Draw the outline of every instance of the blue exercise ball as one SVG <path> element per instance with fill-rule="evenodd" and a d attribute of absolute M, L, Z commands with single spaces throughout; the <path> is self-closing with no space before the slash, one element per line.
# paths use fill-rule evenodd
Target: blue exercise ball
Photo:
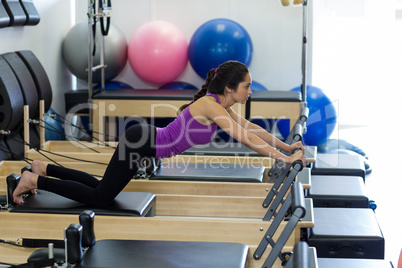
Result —
<path fill-rule="evenodd" d="M 260 83 L 253 80 L 251 85 L 250 87 L 252 91 L 268 91 L 268 89 Z"/>
<path fill-rule="evenodd" d="M 62 119 L 55 112 L 51 107 L 46 114 L 55 114 L 55 117 L 45 116 L 44 120 L 45 126 L 45 140 L 65 140 L 65 132 Z"/>
<path fill-rule="evenodd" d="M 189 89 L 189 90 L 193 89 L 197 89 L 197 87 L 189 83 L 180 81 L 175 81 L 163 85 L 158 88 L 161 89 Z"/>
<path fill-rule="evenodd" d="M 309 109 L 309 116 L 306 124 L 307 128 L 307 132 L 303 136 L 303 140 L 305 145 L 315 146 L 324 142 L 331 136 L 336 126 L 337 120 L 337 115 L 336 110 L 333 104 L 330 99 L 326 96 L 322 89 L 312 86 L 307 86 L 306 92 L 306 96 L 307 106 Z M 286 137 L 289 133 L 289 129 L 287 133 L 278 125 L 278 128 L 283 136 Z M 290 91 L 300 91 L 300 87 L 296 87 Z"/>
<path fill-rule="evenodd" d="M 252 42 L 249 34 L 240 24 L 232 20 L 220 18 L 220 19 L 211 20 L 201 25 L 195 32 L 191 38 L 188 51 L 189 60 L 196 73 L 201 77 L 205 79 L 207 74 L 210 69 L 218 67 L 221 64 L 229 60 L 236 60 L 248 65 L 250 64 L 252 58 L 253 48 Z"/>
<path fill-rule="evenodd" d="M 133 88 L 129 85 L 125 83 L 118 81 L 109 81 L 105 83 L 105 90 L 122 89 L 131 89 Z M 97 84 L 97 85 L 92 88 L 96 89 L 101 89 L 101 84 Z"/>

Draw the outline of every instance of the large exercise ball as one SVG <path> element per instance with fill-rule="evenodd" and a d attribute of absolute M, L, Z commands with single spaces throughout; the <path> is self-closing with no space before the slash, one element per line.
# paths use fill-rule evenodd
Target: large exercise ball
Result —
<path fill-rule="evenodd" d="M 88 75 L 87 71 L 88 67 L 88 22 L 80 22 L 70 29 L 62 43 L 62 57 L 69 71 L 78 78 L 84 80 L 88 80 Z M 109 81 L 116 77 L 123 69 L 127 61 L 127 41 L 121 30 L 113 24 L 111 24 L 108 34 L 105 38 L 105 63 L 107 67 L 105 70 L 105 81 Z M 93 58 L 93 66 L 98 66 L 100 62 L 102 35 L 99 27 L 97 27 L 94 43 L 95 54 Z M 101 82 L 101 71 L 99 70 L 93 72 L 93 81 L 95 84 Z"/>
<path fill-rule="evenodd" d="M 143 80 L 153 84 L 163 84 L 174 81 L 185 70 L 188 60 L 188 43 L 185 36 L 179 28 L 170 22 L 162 21 L 151 21 L 140 26 L 134 33 L 130 39 L 128 47 L 128 57 L 130 65 L 134 72 Z"/>
<path fill-rule="evenodd" d="M 131 89 L 133 88 L 129 85 L 123 82 L 117 81 L 109 81 L 105 83 L 105 90 L 122 89 Z M 93 89 L 101 89 L 101 84 L 98 84 L 94 86 Z"/>
<path fill-rule="evenodd" d="M 324 142 L 327 141 L 333 132 L 336 126 L 337 118 L 337 114 L 334 105 L 324 92 L 320 88 L 312 86 L 307 86 L 306 91 L 306 96 L 307 106 L 309 109 L 309 116 L 306 124 L 307 128 L 307 132 L 303 136 L 303 140 L 305 145 L 310 145 L 315 146 Z M 287 134 L 280 126 L 278 123 L 278 128 L 283 136 L 286 138 L 289 132 L 287 129 Z M 290 91 L 300 91 L 300 87 L 296 87 Z"/>
<path fill-rule="evenodd" d="M 205 79 L 207 74 L 210 69 L 215 68 L 221 64 L 229 60 L 236 60 L 248 65 L 250 64 L 252 57 L 253 47 L 251 39 L 247 31 L 238 23 L 232 20 L 226 19 L 214 19 L 202 24 L 195 32 L 190 40 L 188 53 L 190 62 L 196 73 L 201 77 Z"/>
<path fill-rule="evenodd" d="M 163 85 L 158 88 L 161 89 L 187 89 L 189 90 L 194 89 L 192 90 L 197 89 L 197 87 L 189 83 L 180 81 L 175 81 Z"/>
<path fill-rule="evenodd" d="M 250 87 L 252 91 L 266 91 L 268 90 L 265 86 L 260 83 L 256 81 L 252 81 L 252 83 Z"/>

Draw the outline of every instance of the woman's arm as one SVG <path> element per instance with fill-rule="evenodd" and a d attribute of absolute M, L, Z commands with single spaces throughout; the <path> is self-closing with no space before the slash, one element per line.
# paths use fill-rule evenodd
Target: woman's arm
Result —
<path fill-rule="evenodd" d="M 276 148 L 285 150 L 289 149 L 289 146 L 281 142 L 261 128 L 257 127 L 250 127 L 238 117 L 235 116 L 236 120 L 232 117 L 230 113 L 220 105 L 216 103 L 210 103 L 208 109 L 204 109 L 205 116 L 215 123 L 228 134 L 249 148 L 260 154 L 282 161 L 286 163 L 291 163 L 299 159 L 304 160 L 303 152 L 288 156 L 283 154 L 274 148 L 273 148 L 271 144 L 275 144 Z M 241 124 L 244 124 L 244 128 Z"/>
<path fill-rule="evenodd" d="M 304 149 L 301 143 L 297 145 L 291 146 L 283 142 L 278 139 L 261 127 L 247 120 L 241 116 L 234 112 L 232 108 L 228 108 L 227 110 L 230 116 L 235 121 L 244 128 L 251 133 L 252 133 L 256 135 L 264 141 L 276 148 L 287 152 L 292 153 L 294 149 L 298 148 L 304 151 Z"/>

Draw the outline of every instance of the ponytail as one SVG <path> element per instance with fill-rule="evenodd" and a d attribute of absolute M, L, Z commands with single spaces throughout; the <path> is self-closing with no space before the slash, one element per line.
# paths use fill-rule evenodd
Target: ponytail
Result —
<path fill-rule="evenodd" d="M 239 83 L 244 82 L 246 76 L 249 72 L 247 66 L 237 61 L 228 61 L 215 68 L 211 69 L 207 74 L 206 80 L 204 84 L 198 92 L 193 96 L 193 101 L 188 104 L 182 105 L 179 109 L 177 113 L 178 115 L 183 111 L 191 104 L 207 94 L 208 92 L 214 94 L 219 95 L 223 95 L 225 91 L 225 87 L 232 89 L 237 90 Z"/>
<path fill-rule="evenodd" d="M 182 105 L 179 109 L 177 113 L 178 116 L 181 112 L 182 112 L 191 104 L 196 101 L 200 98 L 206 95 L 208 91 L 208 86 L 211 81 L 215 76 L 215 70 L 217 69 L 212 69 L 208 72 L 206 80 L 203 86 L 197 92 L 193 97 L 193 99 L 190 103 Z"/>

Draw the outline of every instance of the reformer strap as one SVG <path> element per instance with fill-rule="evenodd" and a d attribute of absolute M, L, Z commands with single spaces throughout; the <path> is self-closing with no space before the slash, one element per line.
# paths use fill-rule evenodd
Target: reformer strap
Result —
<path fill-rule="evenodd" d="M 293 186 L 291 191 L 285 201 L 274 220 L 268 229 L 253 255 L 256 260 L 260 259 L 268 245 L 272 245 L 272 249 L 263 266 L 268 268 L 272 266 L 278 256 L 283 262 L 284 260 L 281 250 L 290 236 L 300 219 L 304 217 L 306 211 L 302 184 L 300 182 L 296 182 Z M 279 226 L 283 220 L 290 208 L 291 208 L 291 216 L 284 229 L 275 243 L 273 237 Z"/>
<path fill-rule="evenodd" d="M 105 28 L 104 22 L 104 18 L 101 18 L 100 20 L 101 28 L 101 32 L 103 36 L 107 36 L 109 31 L 111 20 L 109 15 L 106 19 L 106 26 Z M 107 0 L 107 3 L 106 5 L 105 2 L 106 0 L 99 0 L 99 9 L 103 11 L 101 12 L 110 12 L 111 10 L 111 0 Z"/>

